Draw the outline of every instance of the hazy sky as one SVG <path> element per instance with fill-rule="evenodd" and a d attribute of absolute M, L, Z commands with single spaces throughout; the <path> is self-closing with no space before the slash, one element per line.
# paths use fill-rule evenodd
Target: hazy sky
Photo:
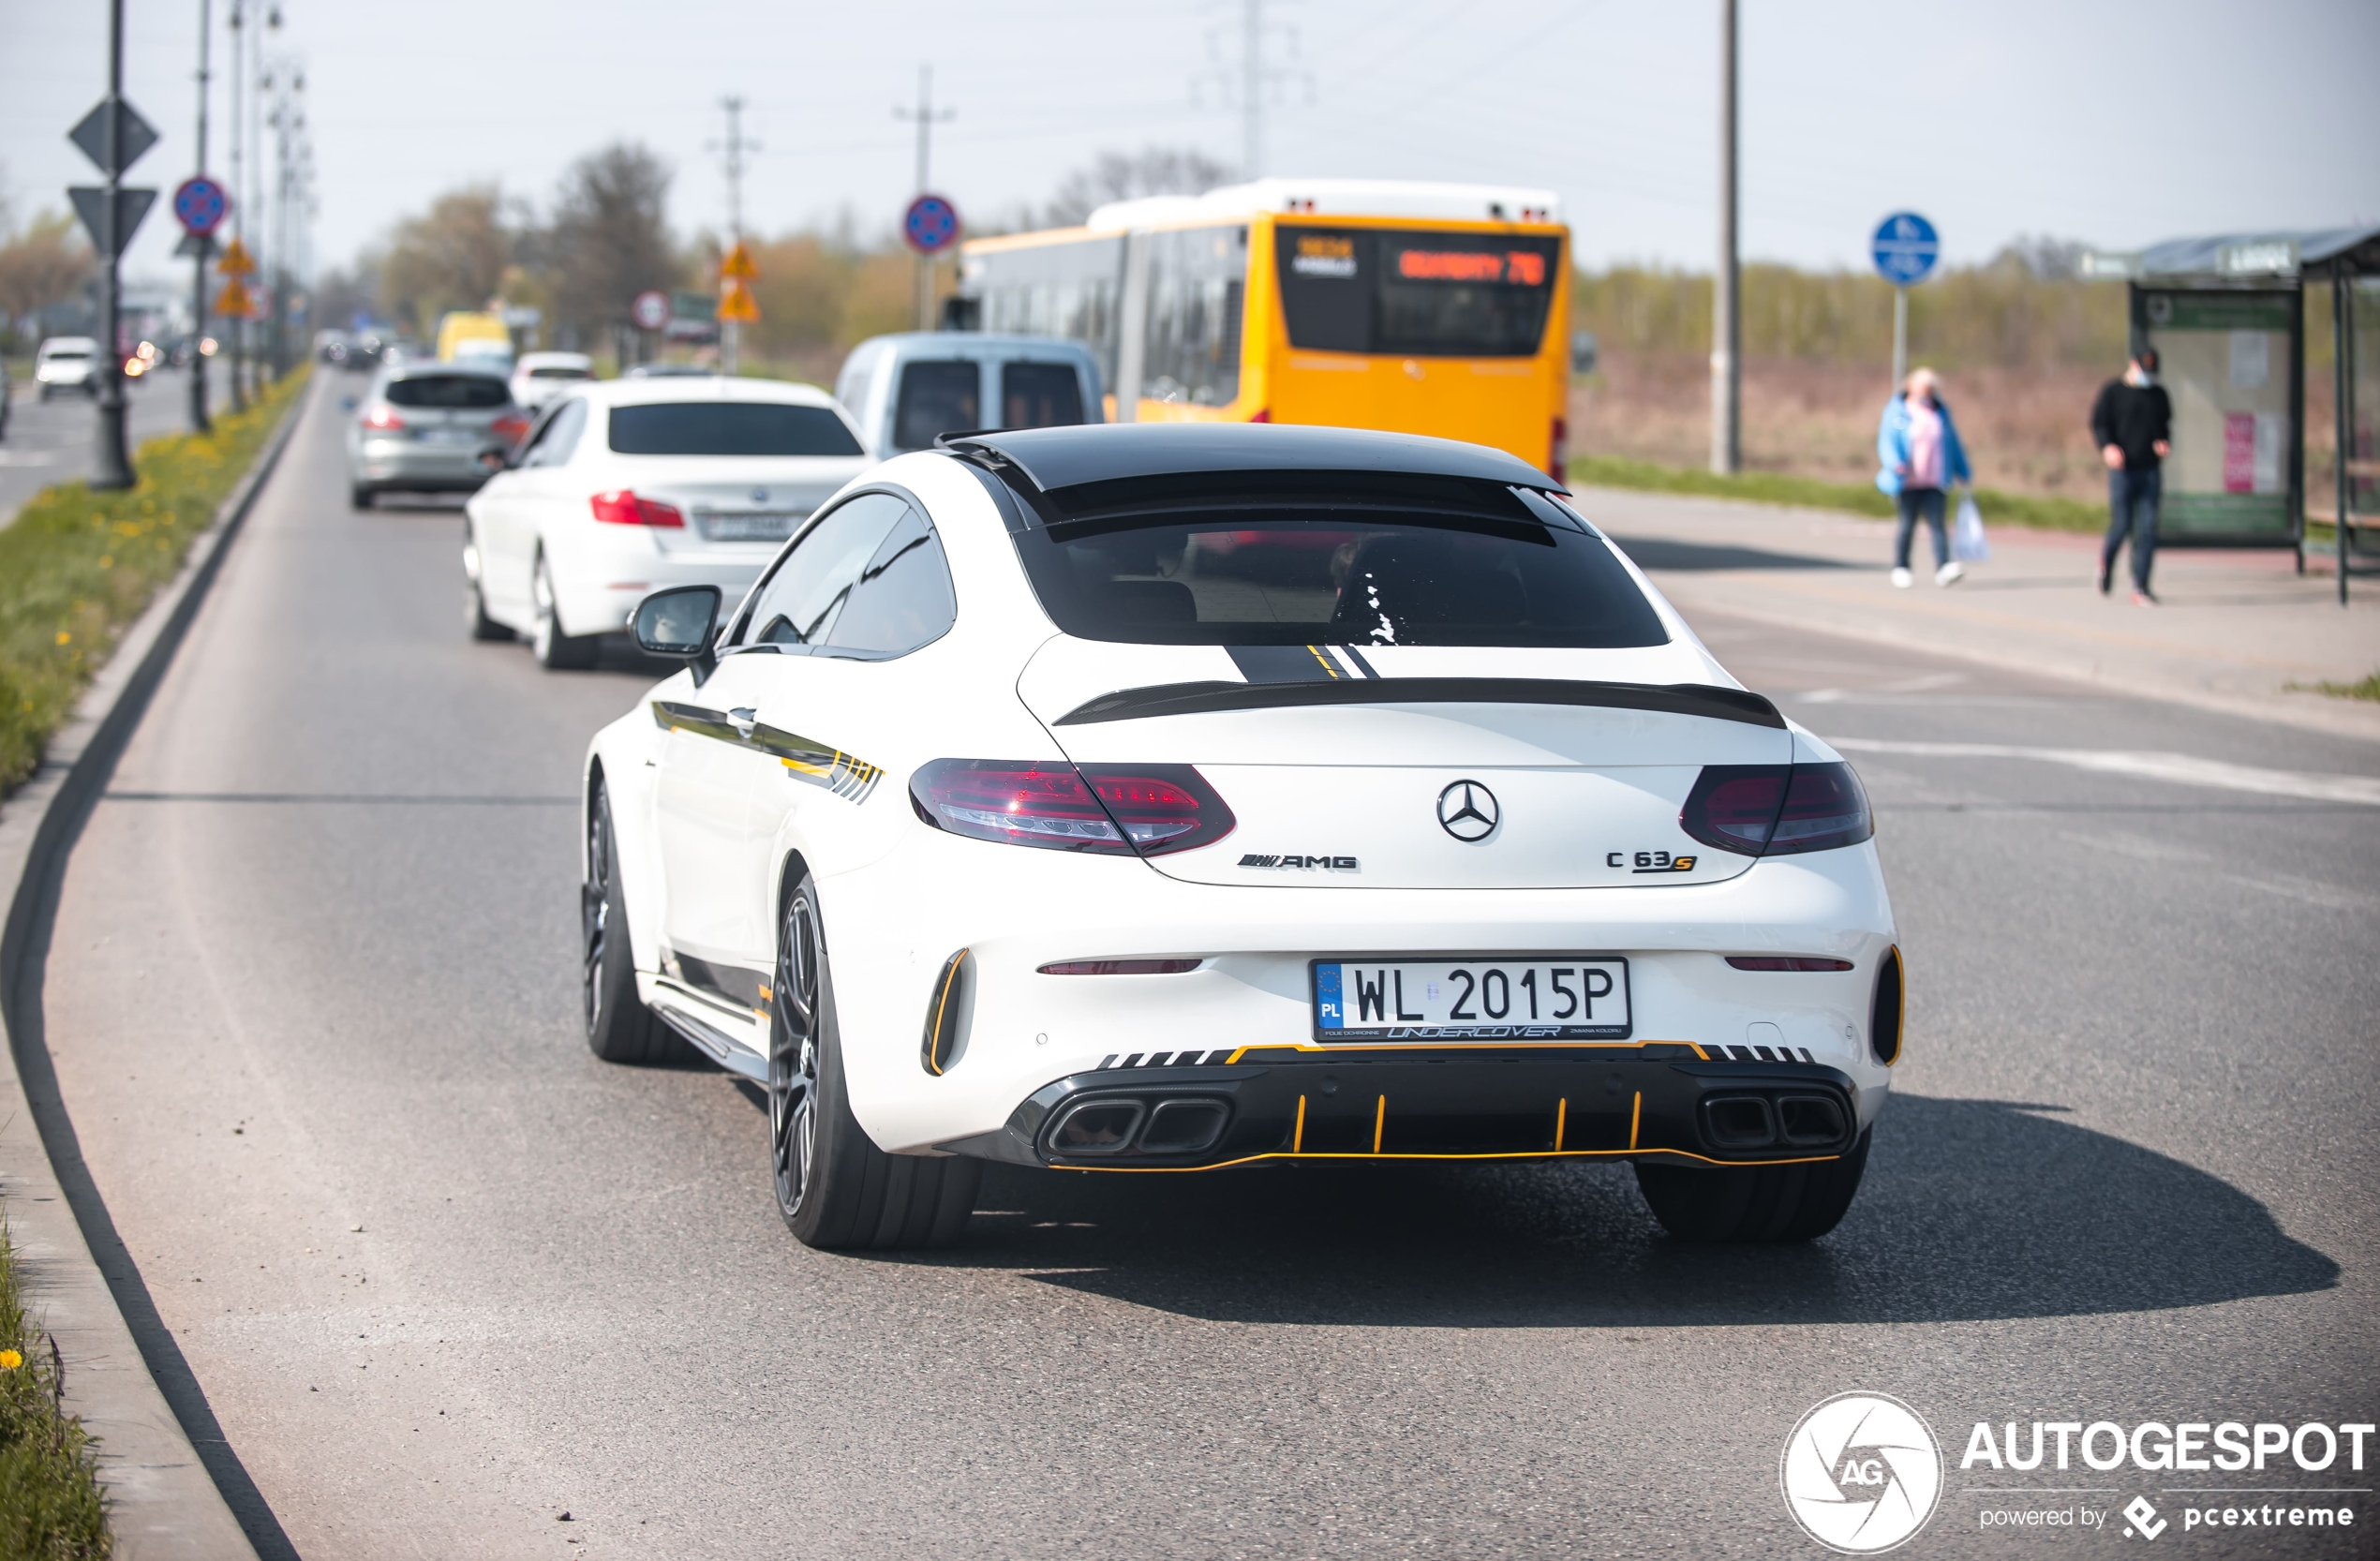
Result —
<path fill-rule="evenodd" d="M 320 184 L 317 253 L 339 261 L 446 186 L 485 179 L 542 203 L 572 157 L 616 136 L 645 140 L 677 166 L 672 215 L 684 230 L 724 223 L 718 97 L 732 91 L 751 99 L 748 226 L 768 233 L 850 209 L 864 227 L 889 225 L 912 191 L 913 140 L 890 109 L 914 97 L 920 64 L 959 117 L 936 133 L 932 182 L 968 212 L 994 214 L 1046 198 L 1062 174 L 1100 149 L 1183 144 L 1236 163 L 1242 124 L 1212 76 L 1236 55 L 1242 0 L 1157 6 L 1060 0 L 870 0 L 841 5 L 605 0 L 286 0 L 277 47 L 305 59 Z M 1866 237 L 1882 213 L 1908 206 L 1934 218 L 1954 259 L 1982 260 L 2017 232 L 2063 234 L 2126 248 L 2180 233 L 2380 220 L 2380 7 L 2370 0 L 2169 0 L 2158 5 L 2021 0 L 1954 5 L 1742 0 L 1744 252 L 1811 265 L 1866 264 Z M 1708 266 L 1714 230 L 1717 1 L 1268 0 L 1272 54 L 1287 74 L 1268 121 L 1267 172 L 1509 181 L 1552 186 L 1566 200 L 1580 258 Z M 21 217 L 93 175 L 63 136 L 104 87 L 106 7 L 97 0 L 0 0 L 0 185 Z M 127 0 L 127 96 L 166 134 L 133 176 L 168 189 L 193 170 L 197 0 Z M 135 244 L 133 273 L 160 275 L 176 230 L 161 204 Z M 221 41 L 212 162 L 228 168 Z M 218 41 L 230 0 L 213 0 Z"/>

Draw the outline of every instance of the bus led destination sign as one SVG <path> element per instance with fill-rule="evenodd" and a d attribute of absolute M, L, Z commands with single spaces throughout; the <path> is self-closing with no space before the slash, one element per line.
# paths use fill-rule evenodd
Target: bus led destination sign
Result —
<path fill-rule="evenodd" d="M 1541 286 L 1545 279 L 1545 256 L 1540 253 L 1525 251 L 1496 253 L 1471 251 L 1440 251 L 1407 248 L 1398 253 L 1398 276 L 1412 280 L 1508 284 L 1530 287 Z"/>

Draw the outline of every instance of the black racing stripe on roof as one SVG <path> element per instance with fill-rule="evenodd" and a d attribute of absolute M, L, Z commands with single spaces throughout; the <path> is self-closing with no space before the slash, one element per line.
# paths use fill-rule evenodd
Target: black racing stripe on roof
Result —
<path fill-rule="evenodd" d="M 952 439 L 944 447 L 958 455 L 992 458 L 1016 466 L 1034 487 L 1045 492 L 1117 480 L 1222 472 L 1359 471 L 1444 478 L 1564 492 L 1562 483 L 1509 453 L 1475 444 L 1410 434 L 1311 425 L 1205 423 L 1136 423 L 1002 431 Z"/>
<path fill-rule="evenodd" d="M 1058 719 L 1056 726 L 1078 725 L 1166 716 L 1282 707 L 1430 704 L 1531 704 L 1632 709 L 1693 716 L 1784 730 L 1787 722 L 1769 700 L 1749 691 L 1703 684 L 1657 685 L 1587 680 L 1457 677 L 1391 677 L 1356 680 L 1239 684 L 1207 681 L 1152 686 L 1104 692 Z"/>

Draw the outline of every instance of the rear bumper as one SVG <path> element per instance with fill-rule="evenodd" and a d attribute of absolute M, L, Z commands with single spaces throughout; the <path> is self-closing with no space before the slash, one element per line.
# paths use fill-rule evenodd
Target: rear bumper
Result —
<path fill-rule="evenodd" d="M 1019 1104 L 1000 1131 L 934 1146 L 946 1152 L 1050 1168 L 1143 1172 L 1205 1170 L 1272 1161 L 1319 1160 L 1620 1158 L 1704 1167 L 1834 1160 L 1851 1150 L 1862 1124 L 1858 1085 L 1847 1073 L 1818 1063 L 1722 1060 L 1695 1046 L 1666 1043 L 1492 1054 L 1265 1048 L 1192 1053 L 1190 1064 L 1102 1068 L 1053 1081 Z"/>
<path fill-rule="evenodd" d="M 377 441 L 365 443 L 351 458 L 351 481 L 361 484 L 429 491 L 474 491 L 484 483 L 491 473 L 478 460 L 479 446 L 435 446 Z"/>

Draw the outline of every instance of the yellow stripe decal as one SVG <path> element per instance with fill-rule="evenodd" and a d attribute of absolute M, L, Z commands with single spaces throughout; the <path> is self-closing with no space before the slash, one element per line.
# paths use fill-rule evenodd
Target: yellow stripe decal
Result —
<path fill-rule="evenodd" d="M 1376 1127 L 1372 1152 L 1376 1155 L 1380 1153 L 1384 1132 L 1386 1101 L 1384 1094 L 1378 1097 L 1377 1110 L 1376 1116 Z"/>
<path fill-rule="evenodd" d="M 1567 1099 L 1563 1098 L 1557 1103 L 1557 1119 L 1554 1149 L 1557 1152 L 1563 1151 L 1566 1129 Z"/>
<path fill-rule="evenodd" d="M 1292 1154 L 1302 1153 L 1302 1133 L 1306 1110 L 1306 1097 L 1302 1094 L 1299 1098 L 1293 1140 Z"/>
<path fill-rule="evenodd" d="M 1310 645 L 1306 647 L 1332 680 L 1338 680 L 1342 675 L 1319 647 Z"/>
<path fill-rule="evenodd" d="M 1637 1153 L 1659 1154 L 1695 1160 L 1716 1167 L 1728 1167 L 1831 1163 L 1842 1157 L 1835 1154 L 1759 1161 L 1728 1161 L 1678 1150 L 1647 1149 L 1640 1151 L 1623 1149 L 1460 1153 L 1396 1152 L 1373 1153 L 1335 1152 L 1271 1152 L 1206 1166 L 1179 1167 L 1103 1166 L 1079 1164 L 1056 1166 L 1051 1168 L 1116 1174 L 1179 1174 L 1202 1172 L 1281 1159 L 1450 1161 L 1513 1161 L 1563 1158 L 1615 1157 Z"/>
<path fill-rule="evenodd" d="M 1642 1092 L 1635 1093 L 1631 1115 L 1631 1128 L 1629 1147 L 1632 1150 L 1638 1147 L 1642 1105 Z"/>

